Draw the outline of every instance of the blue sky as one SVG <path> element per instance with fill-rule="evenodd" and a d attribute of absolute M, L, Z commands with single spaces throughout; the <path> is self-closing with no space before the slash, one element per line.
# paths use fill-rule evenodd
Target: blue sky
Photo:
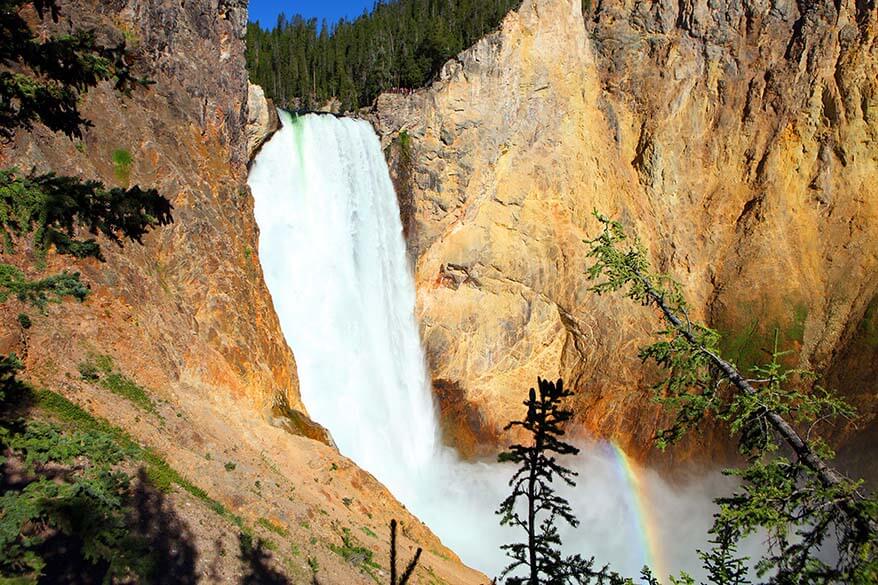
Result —
<path fill-rule="evenodd" d="M 283 12 L 289 16 L 298 13 L 307 18 L 315 17 L 319 20 L 325 18 L 331 23 L 343 17 L 351 19 L 362 14 L 364 9 L 369 9 L 373 6 L 374 0 L 250 0 L 249 7 L 250 21 L 259 21 L 263 27 L 274 27 L 278 13 Z"/>

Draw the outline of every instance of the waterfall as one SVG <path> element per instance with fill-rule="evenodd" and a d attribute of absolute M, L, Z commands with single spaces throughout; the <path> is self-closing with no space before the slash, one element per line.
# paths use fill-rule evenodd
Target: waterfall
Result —
<path fill-rule="evenodd" d="M 284 333 L 295 354 L 303 399 L 311 415 L 329 428 L 340 450 L 381 479 L 395 493 L 404 494 L 411 484 L 404 475 L 421 471 L 428 465 L 437 441 L 436 420 L 414 313 L 415 289 L 408 265 L 396 199 L 378 140 L 367 122 L 316 115 L 295 117 L 280 111 L 284 128 L 264 147 L 250 174 L 250 186 L 257 195 L 255 212 L 260 231 L 260 246 L 265 274 Z"/>
<path fill-rule="evenodd" d="M 296 117 L 280 111 L 283 128 L 261 149 L 248 178 L 255 200 L 255 216 L 260 229 L 259 256 L 284 334 L 296 357 L 302 398 L 312 417 L 330 430 L 341 452 L 374 475 L 467 563 L 495 577 L 507 562 L 499 545 L 522 540 L 516 532 L 500 527 L 494 511 L 508 492 L 507 482 L 513 470 L 495 463 L 465 463 L 440 441 L 429 379 L 414 313 L 416 289 L 407 259 L 397 201 L 377 136 L 366 121 L 315 115 Z M 581 552 L 634 576 L 651 554 L 637 544 L 644 540 L 638 533 L 637 505 L 632 504 L 625 478 L 620 479 L 612 449 L 607 445 L 586 445 L 574 465 L 581 474 L 576 490 L 563 490 L 583 524 L 579 531 L 561 527 L 569 552 Z M 695 541 L 702 545 L 710 517 L 708 493 L 717 492 L 715 478 L 710 488 L 669 486 L 644 469 L 638 489 L 654 507 L 656 537 L 667 541 L 665 559 L 672 568 L 693 570 Z"/>

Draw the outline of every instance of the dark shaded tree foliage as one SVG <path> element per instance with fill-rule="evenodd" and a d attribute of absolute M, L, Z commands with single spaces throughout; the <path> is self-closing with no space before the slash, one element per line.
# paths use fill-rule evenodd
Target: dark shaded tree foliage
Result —
<path fill-rule="evenodd" d="M 84 181 L 76 177 L 60 176 L 53 173 L 25 176 L 12 169 L 1 169 L 0 174 L 0 229 L 3 233 L 5 252 L 13 252 L 16 238 L 29 234 L 33 235 L 32 242 L 35 252 L 41 257 L 52 245 L 58 253 L 71 255 L 79 258 L 92 257 L 103 259 L 97 242 L 93 238 L 81 239 L 76 238 L 76 229 L 83 228 L 92 234 L 99 235 L 121 246 L 125 238 L 140 243 L 144 235 L 154 226 L 168 224 L 171 220 L 171 203 L 153 189 L 145 190 L 137 186 L 129 188 L 107 188 L 99 181 Z"/>
<path fill-rule="evenodd" d="M 370 105 L 378 94 L 385 90 L 422 87 L 436 73 L 443 63 L 498 26 L 507 13 L 521 4 L 521 0 L 391 0 L 377 2 L 371 11 L 352 21 L 341 20 L 331 26 L 313 19 L 306 20 L 297 15 L 289 18 L 281 14 L 272 30 L 250 23 L 247 32 L 247 62 L 251 80 L 263 87 L 267 95 L 280 106 L 293 109 L 318 107 L 332 98 L 339 99 L 345 111 Z"/>
<path fill-rule="evenodd" d="M 26 404 L 31 390 L 16 377 L 23 364 L 14 354 L 0 357 L 0 580 L 18 583 L 97 583 L 137 577 L 157 584 L 158 566 L 182 550 L 192 553 L 173 569 L 180 582 L 194 582 L 192 550 L 184 540 L 171 544 L 178 552 L 164 554 L 163 541 L 149 526 L 171 526 L 169 512 L 159 521 L 150 520 L 143 478 L 135 494 L 130 477 L 118 468 L 131 455 L 106 432 L 66 429 L 33 419 Z M 29 175 L 12 168 L 0 170 L 0 229 L 3 235 L 3 255 L 19 252 L 19 266 L 0 261 L 0 303 L 14 298 L 23 304 L 43 311 L 48 303 L 70 298 L 83 301 L 90 291 L 77 273 L 39 275 L 50 250 L 75 257 L 103 259 L 96 239 L 81 236 L 82 232 L 101 236 L 121 246 L 127 240 L 140 242 L 146 231 L 172 221 L 170 202 L 154 190 L 107 188 L 99 182 L 47 173 Z M 0 0 L 0 140 L 7 141 L 38 123 L 74 138 L 90 123 L 82 117 L 78 108 L 82 94 L 102 81 L 111 81 L 122 93 L 148 82 L 131 74 L 124 45 L 108 48 L 97 43 L 95 35 L 85 30 L 58 37 L 35 36 L 24 17 L 32 8 L 39 18 L 60 16 L 54 0 L 38 0 L 30 5 L 20 0 Z M 33 323 L 25 312 L 17 317 L 23 330 Z M 149 501 L 159 503 L 162 497 L 156 493 Z"/>

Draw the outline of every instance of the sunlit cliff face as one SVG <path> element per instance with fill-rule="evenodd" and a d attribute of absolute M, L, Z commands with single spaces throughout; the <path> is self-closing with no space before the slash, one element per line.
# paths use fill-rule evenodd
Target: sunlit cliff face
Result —
<path fill-rule="evenodd" d="M 407 259 L 396 198 L 377 137 L 367 122 L 313 115 L 296 118 L 282 112 L 283 129 L 262 149 L 252 168 L 249 182 L 256 201 L 255 212 L 260 228 L 260 257 L 283 331 L 296 356 L 303 400 L 313 417 L 329 429 L 342 452 L 378 478 L 468 564 L 496 576 L 506 563 L 500 545 L 521 538 L 513 530 L 500 527 L 494 512 L 505 497 L 513 468 L 491 462 L 464 462 L 439 440 L 434 406 L 414 312 L 415 290 Z M 562 528 L 568 551 L 592 555 L 633 576 L 646 564 L 661 572 L 684 568 L 698 574 L 694 549 L 704 544 L 710 517 L 710 496 L 729 486 L 712 474 L 684 487 L 669 488 L 657 475 L 628 461 L 621 449 L 602 443 L 583 443 L 581 455 L 566 462 L 580 473 L 579 486 L 563 490 L 582 521 L 580 529 Z"/>
<path fill-rule="evenodd" d="M 651 439 L 662 424 L 660 408 L 650 402 L 648 388 L 656 379 L 637 358 L 637 349 L 651 340 L 656 329 L 653 313 L 621 299 L 589 293 L 587 243 L 600 229 L 590 216 L 594 208 L 623 221 L 640 235 L 656 267 L 680 281 L 694 317 L 721 331 L 724 351 L 744 369 L 767 356 L 776 329 L 791 362 L 820 373 L 860 409 L 860 450 L 874 454 L 874 384 L 878 363 L 874 333 L 878 328 L 878 149 L 878 50 L 875 8 L 849 0 L 836 3 L 690 2 L 596 2 L 587 16 L 575 0 L 527 0 L 496 31 L 446 65 L 435 84 L 410 96 L 385 94 L 372 115 L 406 204 L 406 223 L 418 291 L 417 314 L 432 377 L 453 402 L 468 405 L 465 418 L 453 404 L 442 406 L 452 417 L 446 424 L 463 444 L 501 438 L 500 429 L 520 408 L 518 393 L 537 378 L 562 376 L 577 393 L 574 407 L 581 430 L 619 441 L 636 459 L 669 465 L 732 455 L 725 433 L 705 433 L 669 454 L 650 451 Z"/>

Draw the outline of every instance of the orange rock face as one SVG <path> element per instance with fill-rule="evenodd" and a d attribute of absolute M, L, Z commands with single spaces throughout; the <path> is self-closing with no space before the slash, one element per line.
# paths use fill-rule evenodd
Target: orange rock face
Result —
<path fill-rule="evenodd" d="M 32 336 L 64 330 L 65 352 L 57 351 L 50 338 L 28 348 L 29 366 L 88 351 L 110 354 L 136 374 L 155 380 L 154 386 L 179 381 L 214 388 L 258 408 L 272 403 L 274 395 L 283 395 L 292 406 L 301 409 L 294 360 L 282 336 L 262 276 L 257 254 L 257 230 L 252 212 L 252 200 L 245 183 L 247 155 L 245 138 L 247 86 L 242 37 L 247 12 L 243 6 L 230 5 L 216 13 L 202 12 L 200 8 L 132 3 L 121 8 L 98 2 L 63 4 L 60 27 L 96 28 L 106 42 L 118 42 L 124 37 L 133 50 L 139 72 L 156 83 L 125 98 L 106 84 L 85 95 L 82 112 L 94 124 L 78 142 L 37 127 L 32 134 L 22 132 L 3 155 L 9 165 L 100 179 L 109 185 L 138 185 L 156 188 L 174 204 L 174 224 L 149 234 L 142 245 L 129 244 L 123 250 L 104 244 L 105 263 L 91 262 L 68 266 L 82 271 L 96 293 L 82 305 L 54 307 L 48 320 L 39 320 Z M 113 163 L 115 151 L 130 153 L 131 167 L 121 172 Z M 69 259 L 55 259 L 51 268 L 67 267 Z"/>
<path fill-rule="evenodd" d="M 260 267 L 252 197 L 246 185 L 248 97 L 243 38 L 247 4 L 239 1 L 61 2 L 61 20 L 53 29 L 94 28 L 99 39 L 113 45 L 125 39 L 134 52 L 137 73 L 156 82 L 124 98 L 106 84 L 88 93 L 82 101 L 82 114 L 93 122 L 80 142 L 37 128 L 0 147 L 0 166 L 81 176 L 110 184 L 155 187 L 174 203 L 174 223 L 120 249 L 103 242 L 104 264 L 49 254 L 45 273 L 77 269 L 93 291 L 85 302 L 50 305 L 45 316 L 12 300 L 0 305 L 0 352 L 16 352 L 26 362 L 25 376 L 34 384 L 57 391 L 161 454 L 182 476 L 243 520 L 255 535 L 278 545 L 270 556 L 292 582 L 310 582 L 309 557 L 319 563 L 321 583 L 372 583 L 372 578 L 334 552 L 347 529 L 385 567 L 389 553 L 389 520 L 395 517 L 404 525 L 400 557 L 410 558 L 416 545 L 425 548 L 417 578 L 477 584 L 486 577 L 465 567 L 426 527 L 404 509 L 383 486 L 332 448 L 326 431 L 309 419 L 300 399 L 294 359 L 282 335 Z M 239 583 L 238 546 L 240 528 L 178 490 L 183 520 L 193 525 L 199 572 L 211 583 Z M 148 411 L 79 375 L 78 364 L 97 355 L 110 355 L 114 369 L 141 385 L 156 408 Z M 131 167 L 119 168 L 114 152 L 127 151 Z M 34 326 L 23 330 L 16 317 L 28 311 Z M 6 256 L 4 261 L 27 265 L 25 258 Z"/>
<path fill-rule="evenodd" d="M 527 0 L 497 31 L 447 64 L 434 85 L 411 96 L 382 95 L 370 115 L 382 136 L 398 183 L 419 289 L 418 314 L 434 377 L 459 388 L 468 404 L 476 405 L 489 435 L 518 413 L 522 396 L 538 376 L 566 378 L 576 390 L 579 431 L 615 439 L 641 458 L 651 457 L 650 439 L 665 417 L 649 400 L 647 387 L 657 378 L 638 361 L 637 350 L 657 328 L 656 315 L 623 299 L 592 295 L 586 275 L 588 240 L 597 233 L 592 209 L 617 217 L 641 236 L 658 268 L 680 280 L 695 316 L 725 333 L 725 349 L 743 368 L 765 358 L 777 329 L 782 345 L 796 352 L 791 361 L 818 372 L 861 408 L 863 433 L 875 425 L 875 389 L 874 299 L 878 293 L 878 116 L 878 61 L 875 10 L 854 1 L 798 3 L 660 1 L 646 4 L 610 0 L 594 3 L 586 15 L 575 0 Z M 679 457 L 730 452 L 725 443 L 708 431 L 678 452 Z M 839 433 L 855 443 L 857 431 L 847 429 Z"/>

